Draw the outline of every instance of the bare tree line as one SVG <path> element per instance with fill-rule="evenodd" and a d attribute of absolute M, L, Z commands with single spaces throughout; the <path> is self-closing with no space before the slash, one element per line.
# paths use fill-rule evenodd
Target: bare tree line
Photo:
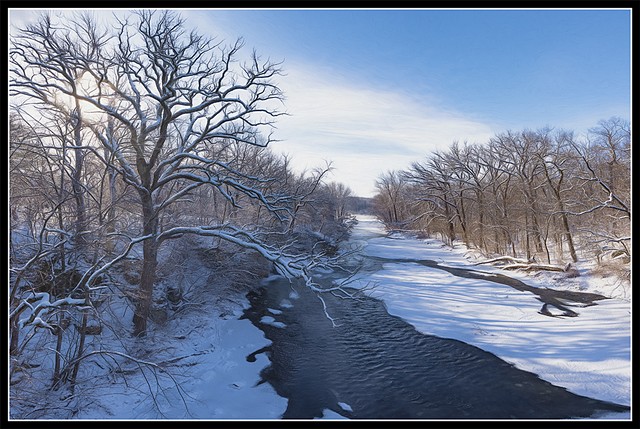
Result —
<path fill-rule="evenodd" d="M 629 122 L 616 117 L 601 121 L 582 138 L 577 138 L 573 132 L 551 129 L 508 131 L 497 135 L 484 144 L 452 143 L 448 149 L 434 152 L 403 171 L 390 171 L 380 176 L 376 184 L 378 192 L 375 198 L 376 213 L 391 228 L 416 230 L 437 236 L 450 245 L 458 240 L 488 256 L 501 255 L 549 264 L 563 264 L 604 257 L 623 258 L 628 262 L 631 255 L 631 139 Z"/>
<path fill-rule="evenodd" d="M 132 336 L 145 336 L 158 284 L 159 259 L 164 245 L 186 236 L 210 237 L 213 249 L 232 245 L 259 258 L 288 279 L 298 279 L 319 294 L 340 292 L 340 286 L 327 290 L 315 283 L 311 272 L 315 266 L 336 263 L 330 249 L 345 231 L 347 186 L 327 182 L 330 164 L 311 171 L 295 172 L 288 157 L 271 152 L 272 130 L 284 98 L 276 82 L 282 66 L 254 52 L 243 58 L 241 38 L 228 45 L 188 30 L 183 19 L 172 11 L 141 11 L 116 19 L 115 25 L 103 28 L 90 14 L 76 14 L 72 18 L 45 14 L 12 37 L 10 51 L 10 336 L 13 376 L 26 369 L 22 353 L 35 341 L 48 341 L 53 361 L 50 387 L 75 386 L 81 361 L 108 352 L 89 348 L 90 336 L 100 332 L 102 316 L 115 289 L 126 294 L 132 307 Z M 111 272 L 133 264 L 136 271 L 133 290 L 118 284 Z M 293 242 L 303 234 L 326 241 L 327 246 L 302 246 Z M 170 287 L 171 301 L 180 300 L 183 291 Z"/>

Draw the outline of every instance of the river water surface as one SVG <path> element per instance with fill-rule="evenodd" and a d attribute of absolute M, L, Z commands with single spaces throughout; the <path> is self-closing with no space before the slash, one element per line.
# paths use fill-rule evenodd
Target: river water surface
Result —
<path fill-rule="evenodd" d="M 535 374 L 521 370 L 490 353 L 460 341 L 420 333 L 409 323 L 388 313 L 382 301 L 365 296 L 358 300 L 344 299 L 323 295 L 334 318 L 340 322 L 335 328 L 324 314 L 322 304 L 312 292 L 303 286 L 295 286 L 283 279 L 276 279 L 247 296 L 252 306 L 243 315 L 263 331 L 272 344 L 247 357 L 251 362 L 257 353 L 266 353 L 272 364 L 262 371 L 262 382 L 269 382 L 279 395 L 288 398 L 288 406 L 282 417 L 286 419 L 309 419 L 322 417 L 325 408 L 352 419 L 564 419 L 593 417 L 602 412 L 625 412 L 628 407 L 577 395 L 541 379 Z M 517 281 L 513 287 L 527 286 Z M 376 262 L 372 257 L 369 266 L 375 266 Z M 585 300 L 600 299 L 589 295 Z M 509 281 L 499 278 L 500 283 Z M 470 275 L 461 272 L 455 275 Z"/>

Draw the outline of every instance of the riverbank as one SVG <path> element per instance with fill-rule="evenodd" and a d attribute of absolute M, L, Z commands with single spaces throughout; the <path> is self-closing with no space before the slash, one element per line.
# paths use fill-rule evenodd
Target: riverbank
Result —
<path fill-rule="evenodd" d="M 25 419 L 137 420 L 276 420 L 281 418 L 289 402 L 268 383 L 261 383 L 261 372 L 271 364 L 266 353 L 253 353 L 271 344 L 263 332 L 246 319 L 239 319 L 250 303 L 243 293 L 221 295 L 220 286 L 208 281 L 211 271 L 194 260 L 189 262 L 187 282 L 197 282 L 203 288 L 197 307 L 183 313 L 161 326 L 155 324 L 143 341 L 130 340 L 125 346 L 142 361 L 129 361 L 113 370 L 95 366 L 94 373 L 80 383 L 75 396 L 63 401 L 53 395 L 64 396 L 66 392 L 54 392 L 39 403 L 39 409 L 48 411 L 46 415 L 28 414 Z M 494 283 L 456 277 L 444 271 L 406 262 L 376 262 L 376 272 L 363 271 L 351 286 L 373 286 L 372 295 L 384 301 L 390 314 L 399 316 L 424 333 L 459 340 L 481 348 L 574 393 L 626 405 L 630 404 L 630 302 L 620 299 L 600 301 L 594 306 L 574 309 L 579 317 L 549 317 L 539 313 L 541 303 L 533 295 Z M 362 245 L 364 254 L 381 258 L 431 259 L 450 266 L 469 267 L 470 261 L 465 249 L 449 249 L 436 240 L 421 240 L 399 235 L 388 237 L 381 224 L 372 218 L 360 217 L 350 242 Z M 339 402 L 339 409 L 322 411 L 325 419 L 344 419 L 353 404 Z M 104 335 L 102 340 L 105 350 L 118 350 L 124 339 Z M 545 287 L 544 281 L 516 273 L 508 273 L 531 286 Z M 596 416 L 597 419 L 629 420 L 629 413 Z M 494 267 L 476 267 L 483 272 L 502 272 Z M 583 291 L 593 291 L 585 277 Z M 273 323 L 279 323 L 277 309 L 273 309 Z M 54 409 L 52 405 L 61 403 L 66 406 Z M 295 306 L 297 301 L 292 297 L 288 304 Z"/>
<path fill-rule="evenodd" d="M 223 277 L 214 255 L 202 250 L 207 248 L 188 242 L 191 246 L 170 256 L 177 269 L 163 271 L 165 282 L 180 283 L 188 294 L 183 307 L 168 317 L 161 312 L 151 319 L 146 337 L 138 339 L 130 337 L 131 307 L 125 297 L 114 295 L 110 310 L 104 314 L 102 321 L 105 327 L 100 336 L 91 337 L 92 347 L 104 351 L 104 357 L 83 365 L 74 394 L 70 395 L 67 390 L 51 391 L 38 387 L 48 381 L 23 382 L 13 387 L 9 407 L 12 421 L 39 423 L 43 421 L 105 421 L 134 420 L 138 422 L 170 421 L 233 420 L 280 420 L 289 400 L 277 394 L 270 384 L 262 382 L 261 372 L 271 364 L 266 354 L 255 352 L 272 344 L 261 331 L 242 315 L 250 304 L 246 296 L 248 291 L 259 288 L 262 283 L 257 277 L 251 285 L 238 285 Z M 341 415 L 325 409 L 324 418 L 345 419 Z M 239 254 L 238 268 L 247 268 Z"/>
<path fill-rule="evenodd" d="M 462 248 L 452 249 L 433 239 L 418 239 L 398 234 L 388 238 L 382 224 L 372 217 L 360 216 L 353 240 L 363 245 L 363 254 L 390 260 L 377 272 L 363 272 L 351 287 L 373 287 L 372 296 L 384 301 L 390 314 L 400 317 L 424 333 L 458 340 L 474 345 L 492 353 L 521 369 L 538 374 L 541 378 L 577 394 L 630 406 L 631 396 L 631 299 L 614 298 L 598 301 L 596 305 L 585 307 L 571 306 L 578 317 L 557 317 L 541 314 L 541 303 L 534 294 L 519 291 L 504 285 L 482 280 L 456 277 L 445 271 L 410 262 L 397 262 L 398 259 L 431 260 L 450 267 L 471 267 L 470 253 Z M 607 284 L 600 279 L 583 276 L 566 285 L 566 289 L 576 288 L 584 292 L 607 293 Z M 558 281 L 551 281 L 549 277 L 508 272 L 509 276 L 516 278 L 531 286 L 540 288 L 557 286 Z M 504 270 L 493 267 L 476 267 L 477 272 L 505 274 Z M 629 419 L 628 412 L 598 417 L 608 419 Z"/>

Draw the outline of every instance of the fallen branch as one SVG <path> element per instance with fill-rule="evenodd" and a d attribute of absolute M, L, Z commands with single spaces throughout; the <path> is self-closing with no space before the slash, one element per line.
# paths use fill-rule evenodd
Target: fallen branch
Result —
<path fill-rule="evenodd" d="M 567 272 L 571 267 L 570 263 L 563 267 L 556 266 L 552 265 L 542 264 L 538 264 L 514 263 L 516 264 L 506 265 L 501 268 L 511 270 L 516 270 L 518 269 L 527 271 L 536 270 L 552 271 L 561 272 Z"/>
<path fill-rule="evenodd" d="M 180 360 L 190 357 L 197 356 L 209 353 L 213 350 L 204 350 L 206 351 L 201 351 L 186 355 L 176 357 L 166 360 L 158 362 L 156 364 L 160 366 L 174 363 Z"/>
<path fill-rule="evenodd" d="M 490 264 L 495 264 L 511 262 L 513 264 L 529 264 L 533 261 L 528 260 L 515 258 L 508 256 L 502 256 L 496 258 L 480 262 L 475 263 L 474 265 Z"/>

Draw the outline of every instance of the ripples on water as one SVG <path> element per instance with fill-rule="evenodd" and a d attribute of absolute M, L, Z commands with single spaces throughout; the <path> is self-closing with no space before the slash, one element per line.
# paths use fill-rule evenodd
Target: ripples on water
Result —
<path fill-rule="evenodd" d="M 272 364 L 262 371 L 263 381 L 270 383 L 280 395 L 290 399 L 283 418 L 309 419 L 322 416 L 325 408 L 352 419 L 563 419 L 588 417 L 599 411 L 629 411 L 627 407 L 576 395 L 541 379 L 534 374 L 520 370 L 492 354 L 460 341 L 422 334 L 400 318 L 388 314 L 382 301 L 368 297 L 358 300 L 344 300 L 325 295 L 332 316 L 341 326 L 333 327 L 322 311 L 322 306 L 312 292 L 303 287 L 296 289 L 299 296 L 291 307 L 280 305 L 289 299 L 291 287 L 286 280 L 273 282 L 248 296 L 252 305 L 243 315 L 262 330 L 273 345 L 261 351 L 268 354 Z M 259 322 L 266 314 L 287 325 L 283 328 Z M 337 402 L 349 404 L 353 411 L 345 411 Z M 268 308 L 282 310 L 281 314 L 273 315 Z"/>

